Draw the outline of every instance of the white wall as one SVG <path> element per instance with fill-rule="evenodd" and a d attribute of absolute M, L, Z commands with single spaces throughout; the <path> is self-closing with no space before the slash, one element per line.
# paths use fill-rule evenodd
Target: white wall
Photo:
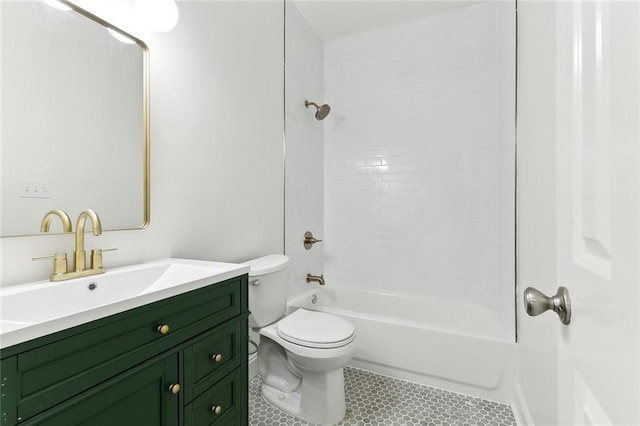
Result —
<path fill-rule="evenodd" d="M 555 3 L 544 1 L 525 1 L 519 3 L 518 40 L 518 159 L 518 266 L 517 293 L 518 307 L 522 306 L 523 289 L 530 286 L 535 287 L 547 294 L 555 294 L 557 286 L 556 277 L 556 202 L 555 173 L 556 167 L 555 110 L 548 105 L 555 105 Z M 518 309 L 518 385 L 516 391 L 516 413 L 520 414 L 522 423 L 544 425 L 556 424 L 558 416 L 557 406 L 558 392 L 556 379 L 544 380 L 543 377 L 557 378 L 557 344 L 558 320 L 555 315 L 542 315 L 534 319 L 526 315 L 524 309 Z M 540 170 L 539 164 L 548 164 L 546 168 Z"/>
<path fill-rule="evenodd" d="M 515 10 L 513 2 L 492 2 L 458 11 L 418 20 L 368 33 L 328 42 L 325 51 L 325 99 L 333 108 L 325 126 L 325 268 L 328 283 L 482 304 L 500 309 L 512 336 L 514 320 L 514 196 Z"/>
<path fill-rule="evenodd" d="M 98 237 L 87 235 L 86 249 L 116 247 L 118 251 L 105 254 L 104 264 L 107 268 L 170 256 L 226 261 L 240 261 L 267 254 L 283 252 L 283 228 L 284 224 L 282 115 L 283 107 L 283 5 L 279 2 L 179 2 L 180 20 L 172 32 L 153 35 L 149 41 L 151 65 L 151 224 L 147 230 L 106 233 Z M 2 286 L 33 280 L 47 279 L 52 269 L 50 262 L 32 262 L 30 257 L 73 249 L 73 237 L 68 235 L 0 239 Z"/>
<path fill-rule="evenodd" d="M 289 297 L 293 297 L 318 285 L 305 283 L 306 274 L 319 275 L 323 273 L 324 243 L 316 243 L 310 251 L 305 249 L 302 242 L 305 231 L 311 231 L 317 239 L 322 239 L 324 234 L 324 160 L 323 130 L 326 121 L 318 121 L 314 118 L 315 108 L 305 108 L 304 101 L 309 100 L 320 104 L 324 103 L 324 44 L 297 9 L 291 2 L 286 2 L 286 114 L 285 118 L 286 132 L 286 232 L 285 251 L 291 260 L 289 273 L 290 279 Z"/>

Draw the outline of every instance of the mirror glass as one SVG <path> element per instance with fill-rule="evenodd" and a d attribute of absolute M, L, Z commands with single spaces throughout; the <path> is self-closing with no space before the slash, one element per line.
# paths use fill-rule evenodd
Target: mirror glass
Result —
<path fill-rule="evenodd" d="M 104 230 L 145 228 L 149 220 L 148 137 L 148 52 L 144 43 L 131 37 L 128 44 L 117 39 L 108 30 L 109 24 L 81 10 L 61 11 L 39 1 L 1 1 L 1 128 L 0 151 L 1 170 L 0 235 L 4 237 L 40 234 L 41 219 L 51 209 L 63 209 L 74 221 L 81 211 L 88 208 L 95 210 L 100 216 Z M 50 232 L 62 232 L 61 221 L 53 220 Z"/>

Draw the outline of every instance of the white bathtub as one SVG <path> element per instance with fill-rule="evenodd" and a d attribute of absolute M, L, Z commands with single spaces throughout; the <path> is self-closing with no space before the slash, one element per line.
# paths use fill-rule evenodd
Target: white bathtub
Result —
<path fill-rule="evenodd" d="M 302 308 L 336 314 L 352 322 L 356 329 L 358 346 L 354 358 L 349 365 L 392 376 L 505 403 L 512 403 L 515 380 L 515 344 L 510 325 L 504 323 L 498 312 L 483 306 L 376 292 L 353 288 L 325 287 L 307 292 L 289 301 L 289 311 Z"/>

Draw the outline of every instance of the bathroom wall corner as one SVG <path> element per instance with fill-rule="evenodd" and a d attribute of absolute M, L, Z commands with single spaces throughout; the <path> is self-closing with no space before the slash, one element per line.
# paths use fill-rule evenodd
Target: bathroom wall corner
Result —
<path fill-rule="evenodd" d="M 324 274 L 324 242 L 316 244 L 310 250 L 306 250 L 303 245 L 304 232 L 311 231 L 317 239 L 324 239 L 323 215 L 324 211 L 324 170 L 323 149 L 324 127 L 332 118 L 331 114 L 323 121 L 319 121 L 314 118 L 315 108 L 305 108 L 305 100 L 313 101 L 320 104 L 324 103 L 324 44 L 294 5 L 289 0 L 286 4 L 286 69 L 285 132 L 286 136 L 285 187 L 286 198 L 285 205 L 285 253 L 290 257 L 289 278 L 289 299 L 294 297 L 316 285 L 306 283 L 306 273 L 317 275 Z"/>

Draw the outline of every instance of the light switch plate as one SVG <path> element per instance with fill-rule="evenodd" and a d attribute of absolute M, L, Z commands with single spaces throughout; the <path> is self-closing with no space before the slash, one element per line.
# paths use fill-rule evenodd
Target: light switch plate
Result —
<path fill-rule="evenodd" d="M 20 184 L 20 198 L 51 198 L 50 184 L 48 182 L 36 181 L 22 181 Z"/>

